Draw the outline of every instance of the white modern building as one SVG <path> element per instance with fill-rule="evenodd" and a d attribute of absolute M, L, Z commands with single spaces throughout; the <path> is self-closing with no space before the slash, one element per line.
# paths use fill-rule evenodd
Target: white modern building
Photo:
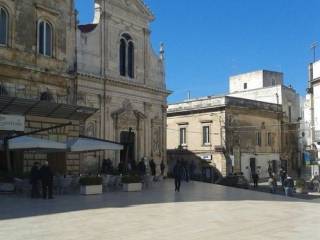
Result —
<path fill-rule="evenodd" d="M 298 93 L 290 86 L 284 86 L 284 74 L 279 72 L 263 70 L 259 70 L 230 77 L 229 84 L 230 87 L 229 92 L 229 96 L 261 101 L 275 104 L 279 104 L 282 106 L 282 110 L 289 122 L 293 123 L 300 121 L 300 97 Z"/>
<path fill-rule="evenodd" d="M 309 65 L 309 83 L 306 106 L 305 107 L 305 122 L 309 123 L 310 129 L 310 134 L 307 138 L 307 142 L 309 143 L 309 148 L 315 152 L 315 158 L 319 163 L 320 153 L 319 155 L 320 149 L 320 60 L 313 63 Z"/>

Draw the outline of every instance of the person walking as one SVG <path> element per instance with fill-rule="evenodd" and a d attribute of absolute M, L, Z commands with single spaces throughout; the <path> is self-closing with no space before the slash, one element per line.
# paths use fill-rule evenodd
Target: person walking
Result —
<path fill-rule="evenodd" d="M 287 176 L 287 175 L 286 171 L 282 168 L 281 167 L 280 174 L 280 178 L 283 189 L 284 187 L 284 181 L 286 180 Z"/>
<path fill-rule="evenodd" d="M 30 175 L 30 182 L 32 187 L 31 190 L 31 198 L 39 198 L 40 196 L 39 186 L 40 176 L 39 163 L 37 162 L 35 162 L 31 170 Z"/>
<path fill-rule="evenodd" d="M 149 165 L 151 170 L 151 174 L 154 178 L 156 175 L 156 165 L 153 159 L 151 159 L 149 163 Z"/>
<path fill-rule="evenodd" d="M 177 162 L 173 170 L 175 182 L 175 190 L 176 192 L 180 192 L 181 182 L 181 180 L 183 176 L 183 167 L 180 161 L 177 161 Z"/>
<path fill-rule="evenodd" d="M 138 167 L 138 172 L 141 177 L 144 177 L 146 174 L 146 167 L 143 157 L 138 164 L 137 169 Z"/>
<path fill-rule="evenodd" d="M 276 193 L 276 187 L 277 183 L 276 185 L 276 180 L 274 176 L 274 175 L 270 177 L 268 181 L 268 183 L 270 190 L 271 193 Z"/>
<path fill-rule="evenodd" d="M 161 175 L 162 176 L 164 176 L 165 168 L 165 164 L 163 160 L 162 160 L 160 165 Z"/>
<path fill-rule="evenodd" d="M 288 198 L 288 196 L 292 196 L 293 191 L 294 187 L 294 183 L 293 179 L 289 176 L 287 176 L 287 177 L 284 181 L 284 182 L 283 186 L 284 185 L 285 194 Z"/>
<path fill-rule="evenodd" d="M 53 199 L 53 172 L 49 165 L 47 161 L 45 161 L 43 166 L 41 167 L 40 171 L 40 175 L 42 186 L 42 195 L 43 199 L 47 199 L 47 196 L 49 199 Z"/>

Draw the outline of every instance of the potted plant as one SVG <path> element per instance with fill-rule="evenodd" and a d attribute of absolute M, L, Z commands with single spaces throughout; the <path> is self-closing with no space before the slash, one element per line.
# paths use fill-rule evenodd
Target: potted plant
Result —
<path fill-rule="evenodd" d="M 102 194 L 103 190 L 102 189 L 102 178 L 98 176 L 84 176 L 86 177 L 81 177 L 79 182 L 80 184 L 80 193 L 83 195 L 93 195 Z"/>
<path fill-rule="evenodd" d="M 124 175 L 126 176 L 122 176 L 122 178 L 123 190 L 127 192 L 135 192 L 142 191 L 142 180 L 140 176 L 138 175 Z"/>
<path fill-rule="evenodd" d="M 297 179 L 295 185 L 296 193 L 305 193 L 306 191 L 306 181 L 303 179 Z"/>

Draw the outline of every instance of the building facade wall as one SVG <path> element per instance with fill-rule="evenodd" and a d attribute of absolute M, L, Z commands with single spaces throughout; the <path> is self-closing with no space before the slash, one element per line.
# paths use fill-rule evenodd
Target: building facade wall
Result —
<path fill-rule="evenodd" d="M 74 104 L 75 64 L 75 34 L 76 20 L 74 6 L 74 1 L 70 0 L 51 1 L 41 0 L 0 0 L 0 6 L 5 8 L 8 14 L 8 40 L 7 44 L 0 47 L 0 76 L 1 96 L 6 97 L 38 101 L 42 101 L 42 93 L 49 93 L 51 99 L 45 100 L 53 103 L 70 104 Z M 11 107 L 11 111 L 16 114 L 25 115 L 25 133 L 32 131 L 67 123 L 71 120 L 69 119 L 62 119 L 58 117 L 51 118 L 47 117 L 39 117 L 40 112 L 36 114 L 29 114 L 28 111 L 23 112 L 19 111 L 19 106 Z M 19 172 L 23 171 L 28 172 L 35 161 L 42 163 L 50 158 L 49 153 L 37 151 L 30 152 L 26 151 L 16 151 L 11 153 L 13 156 L 12 160 L 14 165 L 19 165 Z M 72 121 L 72 125 L 67 127 L 35 134 L 34 137 L 62 142 L 74 139 L 79 136 L 79 121 Z M 52 26 L 52 56 L 44 56 L 38 53 L 39 44 L 37 38 L 38 34 L 37 29 L 39 20 L 45 20 Z M 80 163 L 80 159 L 79 154 L 62 153 L 62 161 L 58 167 L 60 174 L 73 173 L 79 173 Z M 0 137 L 9 136 L 11 133 L 0 130 Z"/>
<path fill-rule="evenodd" d="M 85 133 L 100 138 L 121 142 L 121 133 L 127 131 L 131 128 L 135 135 L 134 160 L 138 162 L 141 158 L 154 159 L 159 171 L 159 167 L 162 160 L 166 161 L 166 109 L 168 92 L 165 85 L 164 60 L 163 51 L 160 55 L 156 55 L 151 47 L 149 24 L 154 18 L 148 9 L 139 1 L 113 1 L 96 0 L 94 22 L 79 28 L 77 32 L 77 49 L 78 76 L 77 80 L 78 96 L 78 105 L 93 106 L 100 110 L 85 123 Z M 130 35 L 134 45 L 134 77 L 121 76 L 119 69 L 120 55 L 120 40 L 123 33 Z M 120 152 L 107 151 L 95 158 L 110 158 L 116 166 L 121 159 Z M 83 31 L 86 27 L 91 27 L 90 31 Z"/>
<path fill-rule="evenodd" d="M 168 110 L 167 131 L 168 141 L 167 146 L 170 154 L 174 149 L 174 154 L 179 153 L 179 148 L 184 154 L 184 158 L 187 158 L 186 150 L 189 154 L 189 159 L 201 159 L 216 167 L 223 175 L 233 172 L 238 173 L 243 172 L 245 176 L 249 179 L 251 178 L 250 158 L 255 159 L 256 171 L 258 171 L 262 178 L 268 177 L 268 170 L 269 166 L 273 167 L 273 171 L 278 172 L 281 166 L 281 160 L 280 153 L 282 150 L 280 142 L 283 141 L 281 136 L 283 131 L 279 124 L 281 115 L 278 111 L 277 105 L 243 99 L 224 97 L 219 98 L 205 99 L 192 101 L 170 105 Z M 210 126 L 210 144 L 206 145 L 203 144 L 203 126 Z M 180 138 L 180 128 L 186 128 L 186 144 L 181 145 Z M 224 102 L 224 107 L 216 104 Z M 260 139 L 258 143 L 257 134 L 260 133 Z"/>
<path fill-rule="evenodd" d="M 229 93 L 235 93 L 244 91 L 249 90 L 257 89 L 274 86 L 283 84 L 283 74 L 281 73 L 271 71 L 261 70 L 259 71 L 251 72 L 238 75 L 234 76 L 231 76 L 229 80 Z M 246 87 L 245 89 L 245 85 L 246 83 Z"/>

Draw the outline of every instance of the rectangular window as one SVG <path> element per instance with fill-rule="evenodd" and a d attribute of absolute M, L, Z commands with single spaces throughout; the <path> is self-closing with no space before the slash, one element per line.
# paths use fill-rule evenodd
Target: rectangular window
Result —
<path fill-rule="evenodd" d="M 289 122 L 292 122 L 292 110 L 290 105 L 288 108 L 288 114 Z"/>
<path fill-rule="evenodd" d="M 261 132 L 257 132 L 256 135 L 256 145 L 261 146 Z"/>
<path fill-rule="evenodd" d="M 271 146 L 272 144 L 272 133 L 269 132 L 267 135 L 267 140 L 268 146 Z"/>
<path fill-rule="evenodd" d="M 186 145 L 186 128 L 180 128 L 180 145 Z"/>
<path fill-rule="evenodd" d="M 247 83 L 244 83 L 244 89 L 247 89 Z"/>
<path fill-rule="evenodd" d="M 7 43 L 8 24 L 8 16 L 6 12 L 3 8 L 0 7 L 0 44 L 2 45 L 6 45 Z"/>
<path fill-rule="evenodd" d="M 46 22 L 45 39 L 45 55 L 47 56 L 51 56 L 52 54 L 52 31 L 51 26 L 47 23 Z"/>
<path fill-rule="evenodd" d="M 203 126 L 203 145 L 210 144 L 210 127 L 208 126 Z"/>

